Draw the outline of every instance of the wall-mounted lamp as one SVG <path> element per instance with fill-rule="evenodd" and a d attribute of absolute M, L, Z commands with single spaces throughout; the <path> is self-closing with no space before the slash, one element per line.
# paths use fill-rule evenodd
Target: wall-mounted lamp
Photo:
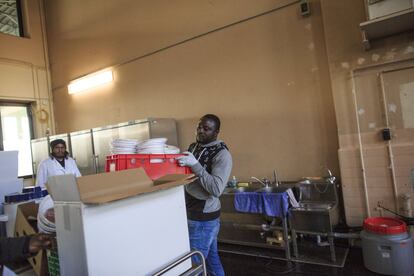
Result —
<path fill-rule="evenodd" d="M 69 83 L 68 88 L 68 92 L 69 94 L 73 94 L 81 92 L 113 81 L 113 75 L 112 70 L 103 70 L 105 71 L 101 71 L 94 73 L 90 74 L 81 78 L 75 80 Z"/>

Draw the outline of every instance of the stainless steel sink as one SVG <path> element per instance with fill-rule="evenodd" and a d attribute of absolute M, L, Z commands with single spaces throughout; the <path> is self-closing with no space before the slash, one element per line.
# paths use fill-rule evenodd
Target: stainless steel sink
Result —
<path fill-rule="evenodd" d="M 328 210 L 334 207 L 335 205 L 335 203 L 328 203 L 310 202 L 301 202 L 303 203 L 299 203 L 299 208 L 295 208 L 297 209 L 301 209 L 309 211 L 316 210 Z"/>
<path fill-rule="evenodd" d="M 242 187 L 226 188 L 223 193 L 224 194 L 234 194 L 240 192 L 257 192 L 276 193 L 280 193 L 284 192 L 289 188 L 287 187 L 280 187 L 271 186 L 267 187 Z"/>
<path fill-rule="evenodd" d="M 310 232 L 329 233 L 333 233 L 333 228 L 338 222 L 339 213 L 338 212 L 338 198 L 335 184 L 328 182 L 312 182 L 308 183 L 304 182 L 299 182 L 300 196 L 299 207 L 293 208 L 290 209 L 290 223 L 292 230 Z"/>
<path fill-rule="evenodd" d="M 257 188 L 249 187 L 239 187 L 235 188 L 227 188 L 225 189 L 223 194 L 234 194 L 240 192 L 254 192 L 258 189 Z"/>
<path fill-rule="evenodd" d="M 264 187 L 257 190 L 255 191 L 259 192 L 274 193 L 280 193 L 284 192 L 289 188 L 283 187 L 279 187 L 281 186 L 275 187 L 276 186 L 272 186 L 268 187 Z"/>
<path fill-rule="evenodd" d="M 338 224 L 339 213 L 338 206 L 338 197 L 336 189 L 335 177 L 331 177 L 326 181 L 303 181 L 298 183 L 298 187 L 300 192 L 300 196 L 299 207 L 291 208 L 289 219 L 291 229 L 293 249 L 295 257 L 299 257 L 297 241 L 297 233 L 304 233 L 308 235 L 326 235 L 328 240 L 331 259 L 334 263 L 336 259 L 333 236 L 332 235 L 334 226 Z"/>
<path fill-rule="evenodd" d="M 286 259 L 290 258 L 289 242 L 282 246 L 281 245 L 273 244 L 276 233 L 283 231 L 284 241 L 288 241 L 288 224 L 285 217 L 280 224 L 280 218 L 268 217 L 262 214 L 242 213 L 237 212 L 234 207 L 234 199 L 236 194 L 246 192 L 275 193 L 282 193 L 291 187 L 299 201 L 299 207 L 294 208 L 290 208 L 289 221 L 293 246 L 296 258 L 298 256 L 297 237 L 296 233 L 319 234 L 323 233 L 332 234 L 333 228 L 338 222 L 338 199 L 334 177 L 331 181 L 316 181 L 292 182 L 282 183 L 278 186 L 265 187 L 258 185 L 248 187 L 230 188 L 226 188 L 223 194 L 220 198 L 221 206 L 221 228 L 218 238 L 220 242 L 267 248 L 277 248 L 286 250 Z M 333 238 L 329 236 L 331 259 L 335 262 L 335 254 L 333 246 Z"/>
<path fill-rule="evenodd" d="M 251 187 L 226 188 L 220 198 L 221 206 L 221 223 L 220 232 L 218 238 L 220 242 L 234 244 L 268 248 L 283 248 L 283 244 L 273 244 L 269 243 L 269 240 L 275 240 L 274 236 L 277 231 L 284 231 L 279 218 L 269 217 L 262 214 L 244 213 L 237 212 L 234 207 L 234 198 L 237 193 L 249 192 L 272 193 L 278 193 L 286 191 L 286 189 L 291 188 L 293 184 L 290 183 L 284 187 L 282 183 L 279 187 L 263 187 L 258 183 L 254 183 Z"/>

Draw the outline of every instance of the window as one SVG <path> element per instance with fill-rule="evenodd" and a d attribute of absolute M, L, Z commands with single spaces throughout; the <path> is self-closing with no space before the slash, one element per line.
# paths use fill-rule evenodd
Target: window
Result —
<path fill-rule="evenodd" d="M 16 36 L 23 36 L 21 9 L 20 0 L 0 0 L 0 32 Z"/>
<path fill-rule="evenodd" d="M 0 150 L 9 151 L 14 150 L 18 150 L 18 176 L 31 176 L 33 173 L 31 151 L 32 127 L 32 123 L 29 106 L 15 104 L 0 104 Z"/>

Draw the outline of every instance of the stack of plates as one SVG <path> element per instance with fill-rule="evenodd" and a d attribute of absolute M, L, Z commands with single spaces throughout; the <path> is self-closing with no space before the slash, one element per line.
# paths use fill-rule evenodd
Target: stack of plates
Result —
<path fill-rule="evenodd" d="M 180 153 L 180 149 L 178 147 L 170 145 L 166 145 L 165 150 L 165 154 L 178 154 Z"/>
<path fill-rule="evenodd" d="M 137 153 L 140 154 L 176 154 L 180 153 L 180 149 L 177 147 L 171 145 L 167 145 L 166 142 L 167 142 L 167 138 L 155 138 L 144 141 L 137 146 Z M 161 159 L 151 159 L 150 163 L 160 163 L 164 161 Z"/>
<path fill-rule="evenodd" d="M 144 141 L 138 145 L 137 149 L 137 153 L 140 154 L 164 154 L 166 145 L 167 138 L 155 138 Z"/>
<path fill-rule="evenodd" d="M 137 152 L 137 146 L 139 142 L 138 140 L 132 139 L 113 139 L 111 143 L 111 153 L 114 154 L 133 154 Z"/>
<path fill-rule="evenodd" d="M 165 143 L 167 142 L 167 138 L 154 138 L 145 141 L 137 145 L 137 153 L 140 154 L 176 154 L 180 153 L 180 149 L 174 146 L 168 145 Z"/>
<path fill-rule="evenodd" d="M 43 198 L 39 205 L 38 213 L 37 218 L 37 224 L 39 231 L 39 232 L 43 233 L 52 234 L 56 232 L 56 229 L 54 221 L 54 204 L 52 199 L 49 194 L 47 196 Z"/>

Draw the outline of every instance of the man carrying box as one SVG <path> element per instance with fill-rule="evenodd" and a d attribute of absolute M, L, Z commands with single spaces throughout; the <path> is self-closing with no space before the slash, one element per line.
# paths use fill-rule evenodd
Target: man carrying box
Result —
<path fill-rule="evenodd" d="M 222 141 L 217 139 L 220 129 L 220 119 L 216 116 L 212 114 L 206 114 L 200 120 L 197 129 L 196 143 L 189 145 L 189 151 L 185 152 L 186 156 L 176 157 L 180 166 L 188 166 L 198 178 L 193 182 L 189 184 L 185 187 L 185 192 L 190 243 L 191 248 L 202 252 L 206 260 L 207 270 L 210 275 L 224 275 L 224 271 L 218 254 L 217 243 L 217 237 L 220 227 L 220 204 L 219 197 L 223 192 L 231 173 L 232 165 L 232 157 L 226 145 Z M 196 257 L 193 261 L 198 263 L 200 262 Z"/>

